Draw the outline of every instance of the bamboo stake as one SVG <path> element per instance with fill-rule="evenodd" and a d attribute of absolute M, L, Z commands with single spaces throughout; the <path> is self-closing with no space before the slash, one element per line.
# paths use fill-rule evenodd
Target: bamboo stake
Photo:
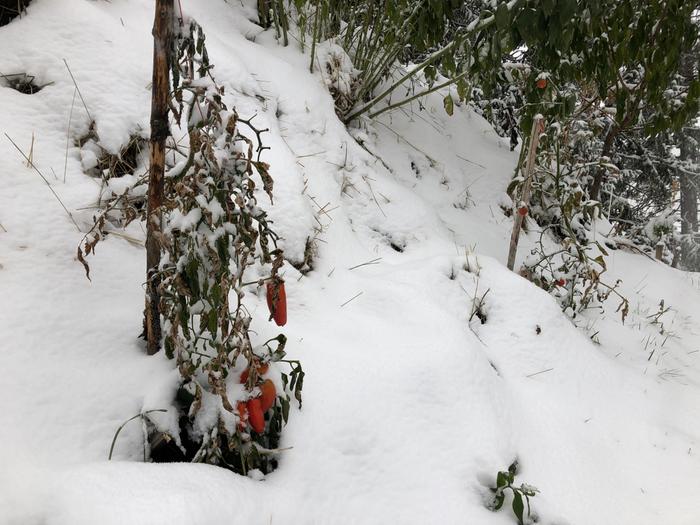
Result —
<path fill-rule="evenodd" d="M 525 169 L 525 179 L 522 190 L 520 201 L 528 207 L 533 173 L 536 160 L 536 155 L 539 142 L 539 136 L 542 131 L 543 125 L 543 118 L 540 114 L 534 117 Z M 517 203 L 514 212 L 514 223 L 510 243 L 508 259 L 507 265 L 508 269 L 513 270 L 515 261 L 520 232 L 526 215 L 519 214 Z"/>
<path fill-rule="evenodd" d="M 155 18 L 153 30 L 154 42 L 151 110 L 150 165 L 148 192 L 146 254 L 147 260 L 147 287 L 145 303 L 144 332 L 147 343 L 147 354 L 152 355 L 157 353 L 160 347 L 161 331 L 159 305 L 159 280 L 157 272 L 161 257 L 161 248 L 158 240 L 162 231 L 162 207 L 164 199 L 164 181 L 166 140 L 169 135 L 168 97 L 170 88 L 169 67 L 169 52 L 171 43 L 174 8 L 174 0 L 156 0 Z"/>

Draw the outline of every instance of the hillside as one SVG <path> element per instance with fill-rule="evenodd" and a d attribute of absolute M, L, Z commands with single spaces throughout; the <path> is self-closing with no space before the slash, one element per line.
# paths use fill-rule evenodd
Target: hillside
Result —
<path fill-rule="evenodd" d="M 91 258 L 89 281 L 75 255 L 102 189 L 100 179 L 91 175 L 96 149 L 115 154 L 134 137 L 149 137 L 152 1 L 33 0 L 26 16 L 0 28 L 0 73 L 27 72 L 44 88 L 31 96 L 0 85 L 0 127 L 33 162 L 77 222 L 73 224 L 45 182 L 4 135 L 0 141 L 0 329 L 0 358 L 5 394 L 0 400 L 0 524 L 240 524 L 462 523 L 491 525 L 517 523 L 507 507 L 495 513 L 485 507 L 498 472 L 518 460 L 517 484 L 525 482 L 540 489 L 530 503 L 539 523 L 551 525 L 694 525 L 700 518 L 700 278 L 626 249 L 610 250 L 606 279 L 618 280 L 631 308 L 624 325 L 612 299 L 603 315 L 586 314 L 572 322 L 549 294 L 505 267 L 512 222 L 501 210 L 518 158 L 487 122 L 466 105 L 457 105 L 451 118 L 444 113 L 442 94 L 347 128 L 338 118 L 322 72 L 309 73 L 308 58 L 296 45 L 284 47 L 254 23 L 254 2 L 186 1 L 182 7 L 203 26 L 216 80 L 225 88 L 225 103 L 270 132 L 262 135 L 274 185 L 274 204 L 261 194 L 289 262 L 283 268 L 289 306 L 287 353 L 306 370 L 303 407 L 294 405 L 283 438 L 279 469 L 259 480 L 203 464 L 143 464 L 143 433 L 138 420 L 123 427 L 112 461 L 106 461 L 114 433 L 124 421 L 144 410 L 161 408 L 173 391 L 175 365 L 162 354 L 146 357 L 140 338 L 145 260 L 143 224 L 134 221 L 123 235 L 109 235 Z M 246 295 L 257 343 L 279 333 L 268 319 L 263 290 Z M 529 253 L 539 235 L 533 222 L 520 241 L 519 262 Z M 97 137 L 92 146 L 75 142 L 86 135 L 93 118 Z M 147 141 L 136 168 L 127 177 L 144 173 Z M 319 61 L 338 50 L 329 44 L 319 49 Z M 672 309 L 655 319 L 661 300 Z"/>

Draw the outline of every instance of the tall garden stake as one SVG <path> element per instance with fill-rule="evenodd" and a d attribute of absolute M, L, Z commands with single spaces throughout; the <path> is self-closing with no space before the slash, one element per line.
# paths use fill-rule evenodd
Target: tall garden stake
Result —
<path fill-rule="evenodd" d="M 527 212 L 527 208 L 529 201 L 532 177 L 536 160 L 536 154 L 539 143 L 539 138 L 543 125 L 543 118 L 540 114 L 533 119 L 533 123 L 528 150 L 525 169 L 525 179 L 523 184 L 521 198 L 514 211 L 514 223 L 511 238 L 507 265 L 510 270 L 513 270 L 516 256 L 520 232 Z M 519 211 L 524 207 L 525 214 Z"/>
<path fill-rule="evenodd" d="M 162 229 L 162 208 L 164 197 L 165 142 L 169 134 L 168 100 L 170 87 L 169 72 L 172 36 L 173 12 L 173 0 L 156 0 L 155 17 L 153 31 L 154 42 L 151 113 L 150 162 L 147 211 L 147 236 L 146 243 L 147 265 L 147 285 L 145 305 L 144 333 L 147 343 L 147 351 L 150 356 L 159 350 L 161 337 L 158 285 L 159 278 L 157 272 L 161 257 L 161 248 L 159 240 Z"/>

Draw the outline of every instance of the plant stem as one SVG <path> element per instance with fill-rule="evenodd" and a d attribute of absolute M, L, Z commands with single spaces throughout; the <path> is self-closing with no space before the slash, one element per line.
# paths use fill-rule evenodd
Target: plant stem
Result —
<path fill-rule="evenodd" d="M 397 108 L 411 102 L 416 99 L 426 96 L 445 87 L 453 84 L 457 82 L 468 74 L 468 70 L 442 83 L 420 92 L 408 98 L 385 107 L 375 112 L 368 114 L 369 118 L 374 118 L 382 114 L 387 111 Z"/>
<path fill-rule="evenodd" d="M 457 47 L 463 39 L 472 34 L 482 30 L 492 25 L 495 21 L 495 14 L 484 19 L 475 21 L 466 28 L 463 34 L 457 37 L 441 49 L 435 52 L 420 64 L 393 83 L 385 90 L 360 108 L 344 117 L 344 121 L 346 124 L 365 113 L 390 94 L 397 88 L 406 81 L 411 79 L 424 69 L 434 63 Z M 522 0 L 512 0 L 506 5 L 511 12 L 516 7 L 524 1 Z"/>
<path fill-rule="evenodd" d="M 312 38 L 312 42 L 310 64 L 309 70 L 311 74 L 314 72 L 314 68 L 315 52 L 317 41 L 319 38 L 319 33 L 320 19 L 319 12 L 320 8 L 321 0 L 316 0 L 316 7 L 314 17 L 314 25 Z"/>

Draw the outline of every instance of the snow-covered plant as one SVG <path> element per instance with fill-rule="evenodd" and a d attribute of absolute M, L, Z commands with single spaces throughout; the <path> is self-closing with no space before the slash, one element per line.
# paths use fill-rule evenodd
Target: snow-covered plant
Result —
<path fill-rule="evenodd" d="M 352 114 L 353 106 L 357 103 L 369 99 L 391 74 L 397 64 L 409 62 L 411 58 L 428 52 L 442 41 L 448 29 L 448 22 L 461 2 L 457 0 L 354 0 L 339 2 L 335 0 L 294 0 L 289 16 L 295 18 L 300 31 L 299 40 L 303 49 L 307 38 L 311 39 L 311 58 L 310 69 L 315 71 L 318 61 L 319 44 L 331 40 L 344 49 L 356 69 L 350 91 L 342 99 L 334 98 L 343 102 L 337 109 L 346 119 Z M 434 81 L 436 72 L 434 67 L 429 74 Z"/>
<path fill-rule="evenodd" d="M 534 497 L 539 491 L 536 487 L 523 483 L 519 486 L 514 485 L 517 466 L 517 461 L 508 467 L 507 471 L 498 471 L 496 479 L 496 487 L 489 488 L 493 494 L 493 499 L 488 506 L 494 511 L 500 510 L 505 502 L 506 490 L 510 490 L 513 496 L 512 507 L 513 513 L 518 521 L 519 525 L 523 525 L 527 522 L 530 522 L 531 511 L 530 504 L 530 497 Z M 527 514 L 525 514 L 525 506 L 527 506 Z"/>
<path fill-rule="evenodd" d="M 223 104 L 223 88 L 216 84 L 210 72 L 202 28 L 191 20 L 187 29 L 179 34 L 174 72 L 173 110 L 178 120 L 186 122 L 189 139 L 189 156 L 167 173 L 170 190 L 166 198 L 162 245 L 165 252 L 159 268 L 160 311 L 164 319 L 164 344 L 167 355 L 175 358 L 182 380 L 178 396 L 182 413 L 179 429 L 187 434 L 179 437 L 188 459 L 223 465 L 242 473 L 256 468 L 266 474 L 275 467 L 274 453 L 279 443 L 281 430 L 288 417 L 290 397 L 286 378 L 276 364 L 284 359 L 285 336 L 281 335 L 257 347 L 253 346 L 250 336 L 251 317 L 243 303 L 245 286 L 268 283 L 273 295 L 278 296 L 282 281 L 278 273 L 284 261 L 265 213 L 256 202 L 256 178 L 271 200 L 273 181 L 260 155 L 264 148 L 260 142 L 261 131 Z M 304 377 L 299 362 L 289 362 L 292 367 L 292 386 L 299 401 Z M 250 283 L 243 282 L 247 269 L 255 265 L 266 276 Z M 246 125 L 257 137 L 257 146 L 239 130 Z"/>
<path fill-rule="evenodd" d="M 554 296 L 567 314 L 574 318 L 585 309 L 602 308 L 604 302 L 613 295 L 619 299 L 617 310 L 621 313 L 624 322 L 629 306 L 627 301 L 618 291 L 619 282 L 608 284 L 600 278 L 606 270 L 605 258 L 609 254 L 593 233 L 601 215 L 599 202 L 589 199 L 585 182 L 587 169 L 592 164 L 605 168 L 604 161 L 588 162 L 588 155 L 578 150 L 581 141 L 585 141 L 588 134 L 583 132 L 581 122 L 576 119 L 570 119 L 562 123 L 555 123 L 540 138 L 541 149 L 538 154 L 532 190 L 530 206 L 525 209 L 541 229 L 539 237 L 530 255 L 524 262 L 521 273 Z M 513 196 L 519 193 L 523 177 L 516 177 L 508 188 Z"/>
<path fill-rule="evenodd" d="M 321 73 L 328 89 L 334 101 L 336 113 L 340 119 L 351 109 L 355 102 L 355 94 L 358 82 L 358 77 L 359 71 L 355 69 L 350 58 L 341 46 L 335 44 L 327 44 L 323 49 L 319 49 L 317 53 L 319 63 L 322 64 Z"/>
<path fill-rule="evenodd" d="M 563 311 L 573 318 L 585 310 L 593 308 L 604 309 L 604 303 L 613 295 L 618 299 L 616 312 L 620 312 L 623 323 L 629 312 L 629 302 L 619 291 L 620 280 L 611 285 L 601 279 L 607 268 L 605 257 L 609 254 L 600 243 L 583 244 L 569 236 L 559 241 L 561 243 L 554 247 L 544 241 L 548 229 L 544 228 L 535 246 L 521 268 L 520 273 L 548 292 L 557 299 Z"/>
<path fill-rule="evenodd" d="M 286 322 L 284 283 L 278 272 L 285 261 L 265 212 L 258 204 L 256 194 L 259 185 L 271 200 L 273 184 L 268 165 L 260 157 L 265 148 L 260 141 L 262 132 L 223 103 L 224 90 L 213 79 L 201 27 L 191 19 L 177 29 L 171 60 L 173 87 L 170 106 L 177 122 L 188 129 L 189 153 L 173 147 L 182 157 L 179 162 L 171 161 L 167 173 L 162 233 L 159 239 L 162 254 L 157 276 L 165 353 L 176 361 L 180 379 L 175 400 L 178 424 L 166 428 L 154 418 L 150 425 L 149 439 L 153 458 L 188 460 L 222 465 L 244 474 L 254 469 L 264 474 L 274 469 L 282 427 L 287 422 L 292 394 L 300 404 L 304 373 L 298 361 L 285 360 L 286 338 L 281 334 L 256 347 L 251 340 L 251 316 L 244 303 L 246 286 L 266 287 L 271 316 L 280 326 Z M 84 258 L 106 234 L 108 224 L 124 226 L 144 213 L 133 208 L 126 197 L 146 181 L 143 177 L 119 194 L 113 194 L 79 249 L 78 256 L 88 270 Z M 157 448 L 165 442 L 171 449 L 167 454 Z M 258 277 L 249 283 L 244 278 L 253 272 Z M 240 132 L 244 125 L 256 140 Z M 282 364 L 292 369 L 283 374 Z"/>

